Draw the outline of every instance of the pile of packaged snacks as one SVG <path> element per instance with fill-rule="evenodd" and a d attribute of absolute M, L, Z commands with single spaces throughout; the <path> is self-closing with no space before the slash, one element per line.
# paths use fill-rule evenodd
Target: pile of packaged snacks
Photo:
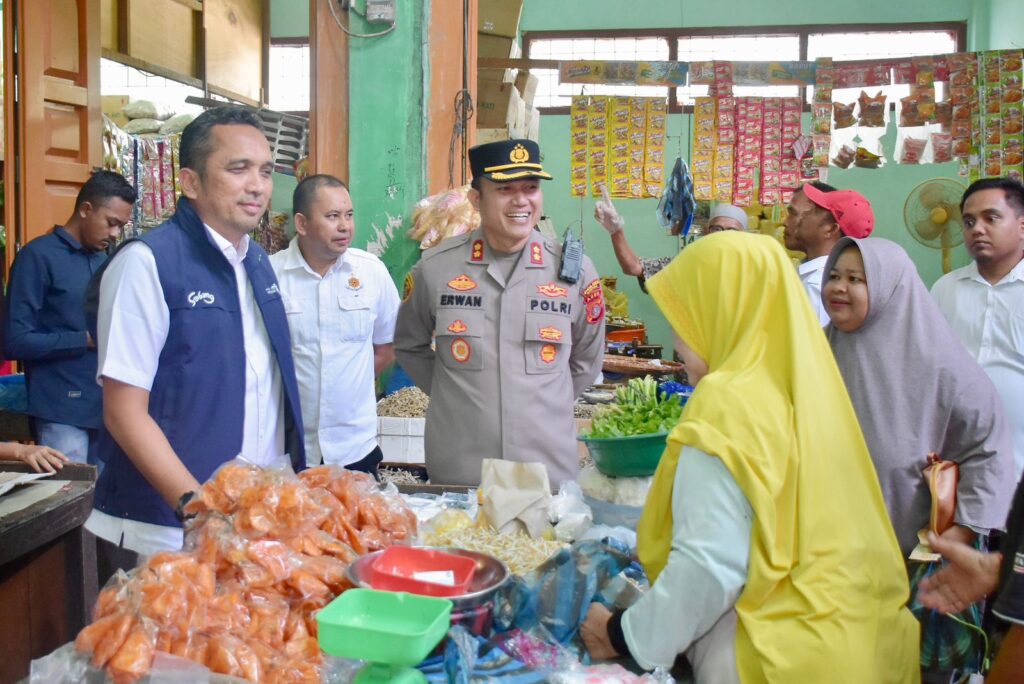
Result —
<path fill-rule="evenodd" d="M 322 658 L 316 637 L 315 612 L 349 587 L 344 572 L 356 555 L 415 539 L 416 517 L 398 496 L 381 492 L 371 476 L 326 465 L 302 472 L 298 477 L 234 461 L 219 469 L 187 507 L 187 513 L 196 515 L 187 528 L 184 551 L 157 553 L 127 575 L 119 573 L 99 595 L 92 623 L 79 633 L 74 647 L 92 655 L 92 665 L 104 668 L 114 682 L 135 682 L 148 672 L 156 650 L 194 660 L 215 672 L 258 682 L 321 681 Z"/>

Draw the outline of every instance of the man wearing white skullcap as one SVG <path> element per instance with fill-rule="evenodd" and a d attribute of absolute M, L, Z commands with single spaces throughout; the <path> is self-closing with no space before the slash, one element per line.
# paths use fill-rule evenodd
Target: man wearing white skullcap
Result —
<path fill-rule="evenodd" d="M 614 251 L 619 265 L 625 274 L 638 277 L 641 289 L 645 290 L 645 281 L 666 266 L 674 256 L 655 258 L 642 258 L 637 256 L 626 239 L 623 220 L 614 207 L 605 190 L 602 199 L 595 203 L 595 218 L 610 234 Z M 707 227 L 702 231 L 706 235 L 727 230 L 748 231 L 748 216 L 744 210 L 731 204 L 719 204 L 712 209 Z"/>
<path fill-rule="evenodd" d="M 718 204 L 711 210 L 708 227 L 703 231 L 705 235 L 726 230 L 731 230 L 748 231 L 748 215 L 742 208 L 729 204 Z"/>

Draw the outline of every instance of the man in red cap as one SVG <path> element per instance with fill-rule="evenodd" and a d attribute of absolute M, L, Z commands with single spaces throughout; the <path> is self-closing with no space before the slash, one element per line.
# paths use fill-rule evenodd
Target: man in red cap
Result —
<path fill-rule="evenodd" d="M 864 238 L 870 235 L 874 226 L 874 218 L 870 204 L 864 196 L 854 190 L 838 190 L 822 182 L 815 181 L 806 184 L 796 191 L 787 209 L 784 238 L 786 249 L 804 252 L 806 256 L 798 268 L 799 274 L 810 299 L 811 303 L 823 327 L 830 321 L 821 298 L 822 279 L 825 263 L 835 243 L 842 237 Z"/>

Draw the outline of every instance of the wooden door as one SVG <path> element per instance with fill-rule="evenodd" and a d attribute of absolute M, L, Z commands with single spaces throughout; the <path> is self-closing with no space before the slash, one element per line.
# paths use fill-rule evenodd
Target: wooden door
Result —
<path fill-rule="evenodd" d="M 9 264 L 17 248 L 66 220 L 74 210 L 74 201 L 79 189 L 102 159 L 99 70 L 100 66 L 100 0 L 8 0 L 14 15 L 4 17 L 13 21 L 15 39 L 7 43 L 6 52 L 16 83 L 7 85 L 8 100 L 5 115 L 12 126 L 6 157 L 6 184 L 16 186 L 5 195 L 15 204 L 7 210 L 8 241 L 7 258 Z"/>

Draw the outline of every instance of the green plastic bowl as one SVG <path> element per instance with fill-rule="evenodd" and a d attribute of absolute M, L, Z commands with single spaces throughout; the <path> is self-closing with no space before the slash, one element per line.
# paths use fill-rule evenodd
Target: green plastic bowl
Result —
<path fill-rule="evenodd" d="M 360 588 L 354 588 L 343 593 L 317 613 L 319 645 L 324 652 L 335 656 L 403 667 L 413 666 L 423 661 L 449 630 L 452 602 L 448 599 Z"/>
<path fill-rule="evenodd" d="M 622 437 L 596 438 L 580 436 L 576 439 L 586 444 L 597 469 L 605 475 L 612 477 L 643 477 L 651 475 L 655 472 L 666 444 L 667 432 Z"/>

